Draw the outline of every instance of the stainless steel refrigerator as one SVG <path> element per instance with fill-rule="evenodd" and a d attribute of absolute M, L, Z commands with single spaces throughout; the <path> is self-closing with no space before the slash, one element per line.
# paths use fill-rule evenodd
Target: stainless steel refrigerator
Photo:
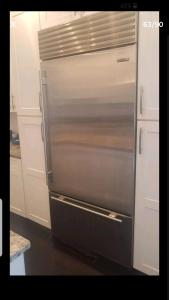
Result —
<path fill-rule="evenodd" d="M 46 164 L 46 173 L 49 192 L 52 230 L 55 236 L 63 242 L 84 252 L 105 257 L 127 266 L 132 266 L 133 241 L 134 202 L 135 170 L 136 90 L 137 30 L 137 12 L 100 12 L 63 25 L 53 27 L 39 31 L 39 45 L 41 61 L 41 80 L 43 96 L 43 116 L 42 133 L 44 137 Z"/>

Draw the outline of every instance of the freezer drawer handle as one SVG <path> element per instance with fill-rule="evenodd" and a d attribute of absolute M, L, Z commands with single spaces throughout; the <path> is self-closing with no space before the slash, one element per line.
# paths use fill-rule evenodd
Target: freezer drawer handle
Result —
<path fill-rule="evenodd" d="M 116 218 L 116 214 L 114 214 L 110 213 L 109 216 L 109 218 L 118 222 L 122 222 L 122 220 L 118 218 Z"/>
<path fill-rule="evenodd" d="M 88 208 L 84 207 L 80 205 L 74 204 L 74 203 L 63 200 L 63 197 L 62 199 L 54 197 L 51 197 L 51 199 L 59 201 L 63 203 L 65 203 L 71 206 L 76 207 L 89 212 L 93 213 L 97 215 L 99 215 L 105 218 L 110 219 L 114 221 L 122 223 L 124 221 L 120 220 L 122 219 L 116 218 L 116 214 L 110 213 L 109 215 L 103 214 L 94 210 L 92 210 Z"/>

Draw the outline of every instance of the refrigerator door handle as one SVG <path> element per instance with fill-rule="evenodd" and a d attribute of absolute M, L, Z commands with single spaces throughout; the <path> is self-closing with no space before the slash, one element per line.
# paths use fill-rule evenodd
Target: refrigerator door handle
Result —
<path fill-rule="evenodd" d="M 49 183 L 49 174 L 50 176 L 52 172 L 50 171 L 48 171 L 48 166 L 47 168 L 48 163 L 47 161 L 46 146 L 46 142 L 44 138 L 44 129 L 42 121 L 41 124 L 41 130 L 42 140 L 44 145 L 44 149 L 45 163 L 45 167 L 46 181 L 47 186 Z"/>
<path fill-rule="evenodd" d="M 141 85 L 140 90 L 140 115 L 144 114 L 143 113 L 143 88 Z"/>
<path fill-rule="evenodd" d="M 44 143 L 44 139 L 43 130 L 43 123 L 41 121 L 41 135 L 43 143 Z"/>
<path fill-rule="evenodd" d="M 140 128 L 139 131 L 139 154 L 143 153 L 142 152 L 142 128 Z"/>
<path fill-rule="evenodd" d="M 39 94 L 39 107 L 41 113 L 42 111 L 42 91 L 41 78 L 41 73 L 39 69 L 39 83 L 40 87 Z"/>
<path fill-rule="evenodd" d="M 46 183 L 49 187 L 49 181 L 53 180 L 52 179 L 52 170 L 50 165 L 50 161 L 49 152 L 47 145 L 48 144 L 47 129 L 48 129 L 47 124 L 47 117 L 45 112 L 46 102 L 47 93 L 46 88 L 46 81 L 45 79 L 41 77 L 41 81 L 40 79 L 42 93 L 41 96 L 42 96 L 41 99 L 42 118 L 41 129 L 42 134 L 42 138 L 44 145 L 45 164 L 46 182 Z M 45 76 L 45 73 L 44 74 Z"/>
<path fill-rule="evenodd" d="M 39 92 L 39 104 L 40 112 L 42 112 L 42 108 L 41 99 L 41 92 Z"/>

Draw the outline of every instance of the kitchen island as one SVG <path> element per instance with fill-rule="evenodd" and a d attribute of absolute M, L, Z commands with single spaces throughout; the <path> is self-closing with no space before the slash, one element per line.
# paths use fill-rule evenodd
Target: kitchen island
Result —
<path fill-rule="evenodd" d="M 31 244 L 29 240 L 23 237 L 12 231 L 10 231 L 10 275 L 25 275 L 25 269 L 24 256 L 24 252 L 28 250 L 30 248 Z"/>

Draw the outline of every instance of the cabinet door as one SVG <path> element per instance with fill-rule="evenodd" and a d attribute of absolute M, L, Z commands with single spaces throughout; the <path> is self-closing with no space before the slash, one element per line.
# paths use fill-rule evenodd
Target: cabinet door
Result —
<path fill-rule="evenodd" d="M 14 35 L 14 21 L 12 17 L 10 19 L 10 110 L 11 112 L 15 112 L 17 111 L 17 107 L 18 89 L 18 85 L 16 67 L 16 61 L 15 52 Z"/>
<path fill-rule="evenodd" d="M 20 134 L 21 152 L 23 164 L 24 183 L 25 193 L 25 199 L 27 211 L 27 217 L 32 220 L 45 226 L 50 227 L 49 199 L 48 194 L 48 188 L 46 184 L 45 167 L 44 151 L 41 133 L 41 117 L 18 117 L 19 129 Z"/>
<path fill-rule="evenodd" d="M 71 21 L 77 17 L 76 14 L 75 15 L 73 11 L 43 11 L 45 12 L 40 12 L 40 28 L 43 29 L 54 26 L 66 23 L 67 22 Z"/>
<path fill-rule="evenodd" d="M 148 26 L 155 22 L 159 22 L 159 12 L 154 12 L 139 12 L 139 24 L 138 47 L 138 119 L 143 120 L 159 120 L 159 27 L 152 27 Z"/>
<path fill-rule="evenodd" d="M 25 216 L 25 210 L 24 191 L 23 180 L 22 173 L 21 159 L 12 158 L 11 156 L 10 161 L 10 210 L 13 212 L 22 216 Z"/>
<path fill-rule="evenodd" d="M 39 16 L 38 12 L 25 12 L 14 17 L 13 18 L 14 22 L 13 26 L 14 32 L 14 36 L 16 59 L 16 66 L 18 81 L 18 89 L 19 93 L 18 98 L 18 115 L 40 115 L 39 103 L 40 89 L 39 75 L 40 65 L 38 45 Z"/>
<path fill-rule="evenodd" d="M 138 121 L 137 136 L 137 145 L 136 168 L 136 188 L 135 211 L 135 219 L 134 242 L 134 268 L 135 268 L 150 275 L 159 275 L 159 122 L 147 121 Z"/>

